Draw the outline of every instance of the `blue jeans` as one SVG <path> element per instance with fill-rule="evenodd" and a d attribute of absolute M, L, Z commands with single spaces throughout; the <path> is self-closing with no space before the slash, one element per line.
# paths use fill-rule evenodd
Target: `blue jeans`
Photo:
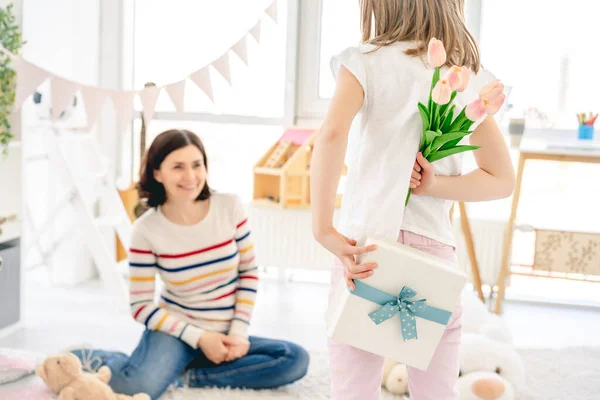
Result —
<path fill-rule="evenodd" d="M 154 400 L 158 399 L 172 383 L 182 385 L 184 381 L 191 387 L 223 387 L 261 389 L 273 388 L 291 383 L 305 376 L 309 361 L 309 355 L 302 347 L 289 342 L 256 337 L 250 337 L 250 347 L 247 355 L 234 361 L 215 364 L 208 360 L 200 349 L 195 350 L 179 339 L 163 332 L 146 330 L 131 357 L 123 353 L 98 350 L 93 350 L 83 354 L 85 350 L 71 351 L 82 360 L 94 358 L 111 369 L 112 377 L 109 384 L 116 393 L 131 395 L 138 393 L 146 393 Z"/>

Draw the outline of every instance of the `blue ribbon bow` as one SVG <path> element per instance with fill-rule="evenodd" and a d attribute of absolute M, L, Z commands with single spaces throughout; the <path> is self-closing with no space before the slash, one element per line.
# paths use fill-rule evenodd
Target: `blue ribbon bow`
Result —
<path fill-rule="evenodd" d="M 403 287 L 397 297 L 388 294 L 358 280 L 354 280 L 356 289 L 350 293 L 383 306 L 373 312 L 369 313 L 369 316 L 374 323 L 378 325 L 399 313 L 403 339 L 405 341 L 418 338 L 415 317 L 419 317 L 434 322 L 444 325 L 448 323 L 452 313 L 446 310 L 440 309 L 426 304 L 426 298 L 415 301 L 411 299 L 417 295 L 416 291 L 407 286 Z"/>

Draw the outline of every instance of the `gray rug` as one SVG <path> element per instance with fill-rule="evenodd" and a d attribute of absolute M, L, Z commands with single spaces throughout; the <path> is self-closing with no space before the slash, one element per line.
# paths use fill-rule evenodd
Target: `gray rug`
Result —
<path fill-rule="evenodd" d="M 527 377 L 527 390 L 519 400 L 594 400 L 600 399 L 600 348 L 580 348 L 576 347 L 563 349 L 525 350 L 519 351 L 524 360 Z M 299 382 L 276 390 L 260 391 L 216 389 L 181 389 L 166 393 L 160 400 L 179 400 L 206 399 L 241 400 L 278 399 L 301 400 L 324 400 L 329 399 L 329 383 L 327 369 L 327 354 L 323 351 L 311 353 L 311 362 L 308 375 Z M 385 393 L 381 400 L 399 400 L 404 398 Z"/>

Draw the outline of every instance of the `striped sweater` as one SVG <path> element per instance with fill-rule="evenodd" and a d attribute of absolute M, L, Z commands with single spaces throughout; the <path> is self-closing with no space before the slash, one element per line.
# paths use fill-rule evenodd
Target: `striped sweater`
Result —
<path fill-rule="evenodd" d="M 239 334 L 246 336 L 255 300 L 258 278 L 257 269 L 248 221 L 242 204 L 236 196 L 212 192 L 206 218 L 194 225 L 178 225 L 168 220 L 158 208 L 149 210 L 134 223 L 129 257 L 130 273 L 130 300 L 131 312 L 135 320 L 143 324 L 149 329 L 163 331 L 181 339 L 193 348 L 197 348 L 198 339 L 205 330 Z M 155 300 L 157 273 L 161 278 L 163 285 L 159 298 Z"/>

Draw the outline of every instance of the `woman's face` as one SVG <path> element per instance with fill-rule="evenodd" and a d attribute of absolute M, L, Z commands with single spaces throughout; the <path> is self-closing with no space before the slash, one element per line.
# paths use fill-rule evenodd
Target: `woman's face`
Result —
<path fill-rule="evenodd" d="M 165 158 L 161 164 L 159 169 L 154 171 L 154 176 L 157 181 L 163 184 L 166 194 L 167 201 L 194 201 L 199 195 L 205 185 L 207 173 L 201 151 L 194 145 L 189 145 L 172 152 Z"/>

